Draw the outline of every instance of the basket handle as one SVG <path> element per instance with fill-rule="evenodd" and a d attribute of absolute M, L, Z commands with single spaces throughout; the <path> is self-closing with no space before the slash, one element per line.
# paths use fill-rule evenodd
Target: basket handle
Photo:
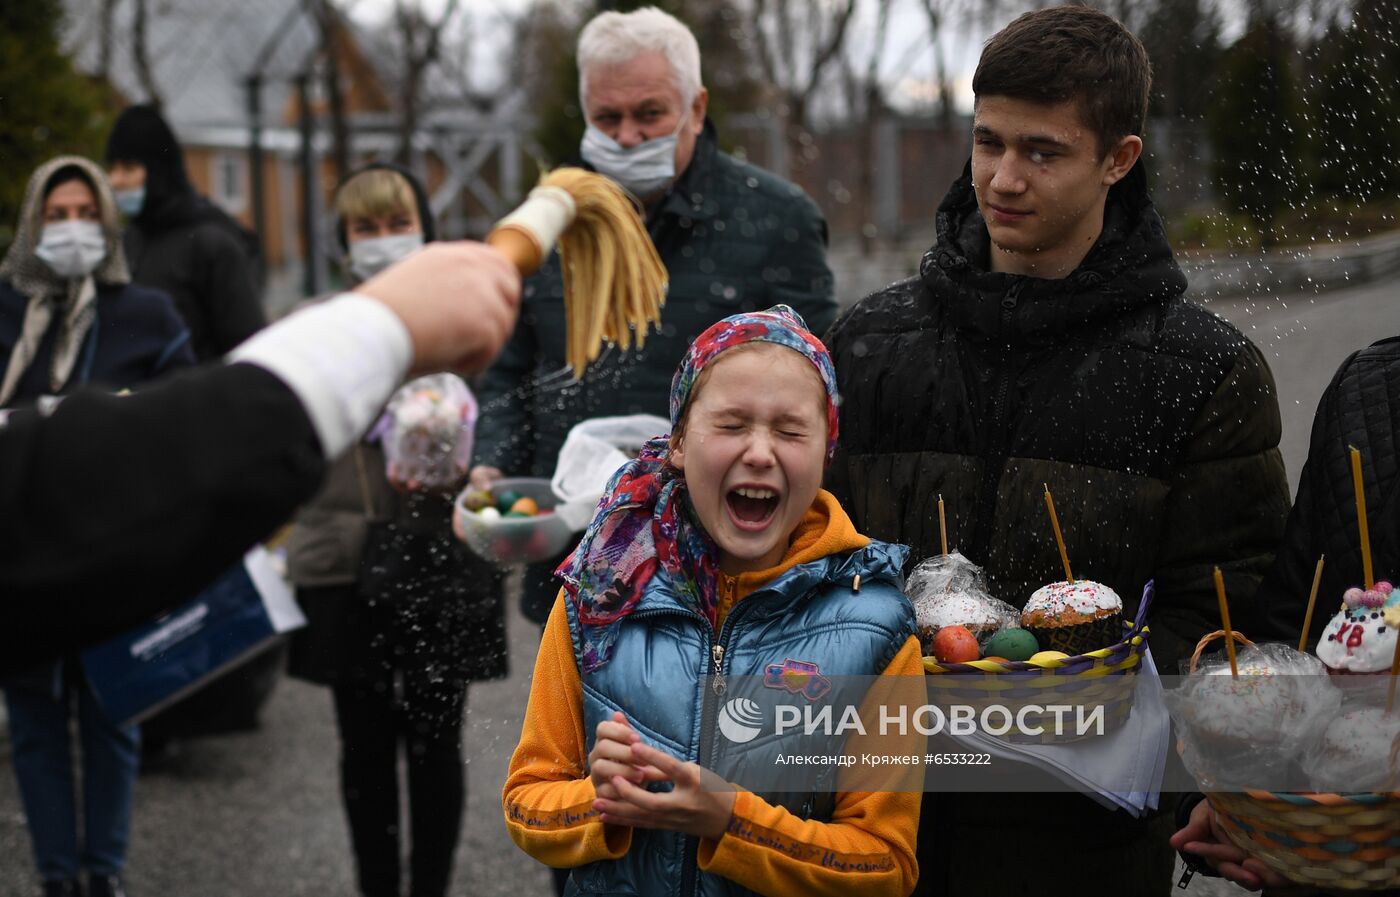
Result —
<path fill-rule="evenodd" d="M 1397 760 L 1400 756 L 1400 733 L 1398 733 L 1393 740 L 1389 758 L 1389 774 L 1382 786 L 1382 790 L 1386 792 L 1396 792 L 1397 781 L 1400 777 L 1400 768 L 1397 764 Z"/>
<path fill-rule="evenodd" d="M 1140 632 L 1145 628 L 1147 614 L 1155 593 L 1155 580 L 1150 580 L 1144 587 L 1142 595 L 1131 630 L 1128 634 L 1129 639 Z"/>
<path fill-rule="evenodd" d="M 1200 639 L 1190 659 L 1189 672 L 1194 673 L 1202 653 L 1209 643 L 1225 635 L 1225 630 L 1216 630 Z M 1254 646 L 1253 642 L 1237 631 L 1231 631 L 1234 640 L 1245 646 Z"/>

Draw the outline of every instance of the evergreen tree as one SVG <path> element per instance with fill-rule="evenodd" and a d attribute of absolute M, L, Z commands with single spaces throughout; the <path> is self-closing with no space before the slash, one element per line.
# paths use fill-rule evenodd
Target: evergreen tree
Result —
<path fill-rule="evenodd" d="M 0 209 L 0 251 L 10 243 L 29 175 L 43 162 L 62 153 L 74 153 L 95 157 L 100 153 L 111 118 L 105 90 L 77 72 L 60 48 L 58 36 L 63 14 L 60 0 L 26 0 L 0 4 L 0 105 Z"/>
<path fill-rule="evenodd" d="M 1355 23 L 1345 30 L 1335 27 L 1329 31 L 1319 47 L 1319 73 L 1310 90 L 1317 162 L 1316 183 L 1322 193 L 1364 200 L 1392 192 L 1400 185 L 1400 162 L 1396 159 L 1400 140 L 1400 101 L 1395 82 L 1381 70 L 1385 62 L 1372 56 L 1363 33 Z"/>
<path fill-rule="evenodd" d="M 1154 0 L 1144 12 L 1144 21 L 1137 34 L 1147 50 L 1152 65 L 1153 77 L 1150 117 L 1202 121 L 1210 104 L 1210 92 L 1201 89 L 1203 78 L 1215 71 L 1221 52 L 1221 18 L 1215 3 L 1210 0 Z"/>
<path fill-rule="evenodd" d="M 1288 33 L 1276 19 L 1259 15 L 1243 36 L 1222 55 L 1215 94 L 1207 119 L 1215 155 L 1211 174 L 1221 196 L 1232 209 L 1248 214 L 1255 221 L 1266 244 L 1273 241 L 1272 227 L 1277 213 L 1306 190 L 1301 163 L 1304 126 L 1293 68 L 1293 47 Z"/>

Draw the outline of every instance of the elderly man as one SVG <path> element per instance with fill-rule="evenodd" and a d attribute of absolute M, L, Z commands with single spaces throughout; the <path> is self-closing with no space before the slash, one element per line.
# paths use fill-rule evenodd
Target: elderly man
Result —
<path fill-rule="evenodd" d="M 659 332 L 649 334 L 643 351 L 609 354 L 576 383 L 556 376 L 565 365 L 565 318 L 558 256 L 526 284 L 521 315 L 513 339 L 483 380 L 473 484 L 484 489 L 503 474 L 551 476 L 567 431 L 585 418 L 644 412 L 666 416 L 672 376 L 689 343 L 710 324 L 733 313 L 786 303 L 802 314 L 813 331 L 821 333 L 836 317 L 831 274 L 825 260 L 826 224 L 816 205 L 798 187 L 719 151 L 713 125 L 706 118 L 708 93 L 701 83 L 699 47 L 684 24 L 653 7 L 626 14 L 603 13 L 584 26 L 578 45 L 581 99 L 588 127 L 580 147 L 584 163 L 616 181 L 643 203 L 649 234 L 669 272 L 670 288 Z M 557 589 L 551 574 L 558 561 L 532 566 L 526 581 L 525 614 L 543 624 Z"/>

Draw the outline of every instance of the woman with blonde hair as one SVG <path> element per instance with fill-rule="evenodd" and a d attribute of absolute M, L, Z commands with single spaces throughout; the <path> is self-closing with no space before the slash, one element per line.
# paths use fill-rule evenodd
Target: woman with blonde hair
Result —
<path fill-rule="evenodd" d="M 386 479 L 383 450 L 370 436 L 336 460 L 319 495 L 298 516 L 288 546 L 289 573 L 311 625 L 293 638 L 289 673 L 332 688 L 341 748 L 341 785 L 362 894 L 366 897 L 397 897 L 401 892 L 401 819 L 397 769 L 400 750 L 407 758 L 411 897 L 445 897 L 466 802 L 462 734 L 467 682 L 505 675 L 506 650 L 497 572 L 472 556 L 451 535 L 451 491 L 418 490 Z M 336 190 L 337 237 L 352 282 L 360 283 L 434 239 L 434 224 L 425 191 L 407 171 L 377 162 L 351 174 Z"/>

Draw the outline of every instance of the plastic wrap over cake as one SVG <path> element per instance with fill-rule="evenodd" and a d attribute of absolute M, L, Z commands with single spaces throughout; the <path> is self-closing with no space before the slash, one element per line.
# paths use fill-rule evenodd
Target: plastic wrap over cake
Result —
<path fill-rule="evenodd" d="M 1206 790 L 1227 790 L 1266 787 L 1272 782 L 1295 780 L 1298 759 L 1321 739 L 1329 722 L 1335 717 L 1341 697 L 1318 659 L 1280 643 L 1244 647 L 1237 654 L 1238 676 L 1233 676 L 1225 653 L 1208 658 L 1175 689 L 1168 690 L 1164 696 L 1180 737 L 1183 762 Z"/>
<path fill-rule="evenodd" d="M 393 482 L 411 488 L 450 488 L 461 481 L 469 467 L 478 408 L 475 398 L 462 379 L 448 372 L 418 378 L 404 385 L 391 398 L 377 431 L 381 433 L 386 460 L 386 476 Z"/>
<path fill-rule="evenodd" d="M 957 551 L 927 559 L 918 564 L 907 580 L 906 591 L 914 606 L 917 626 L 926 654 L 932 654 L 932 641 L 940 628 L 952 625 L 964 626 L 983 643 L 1000 629 L 1019 625 L 1019 611 L 1010 605 L 990 596 L 980 568 Z"/>

